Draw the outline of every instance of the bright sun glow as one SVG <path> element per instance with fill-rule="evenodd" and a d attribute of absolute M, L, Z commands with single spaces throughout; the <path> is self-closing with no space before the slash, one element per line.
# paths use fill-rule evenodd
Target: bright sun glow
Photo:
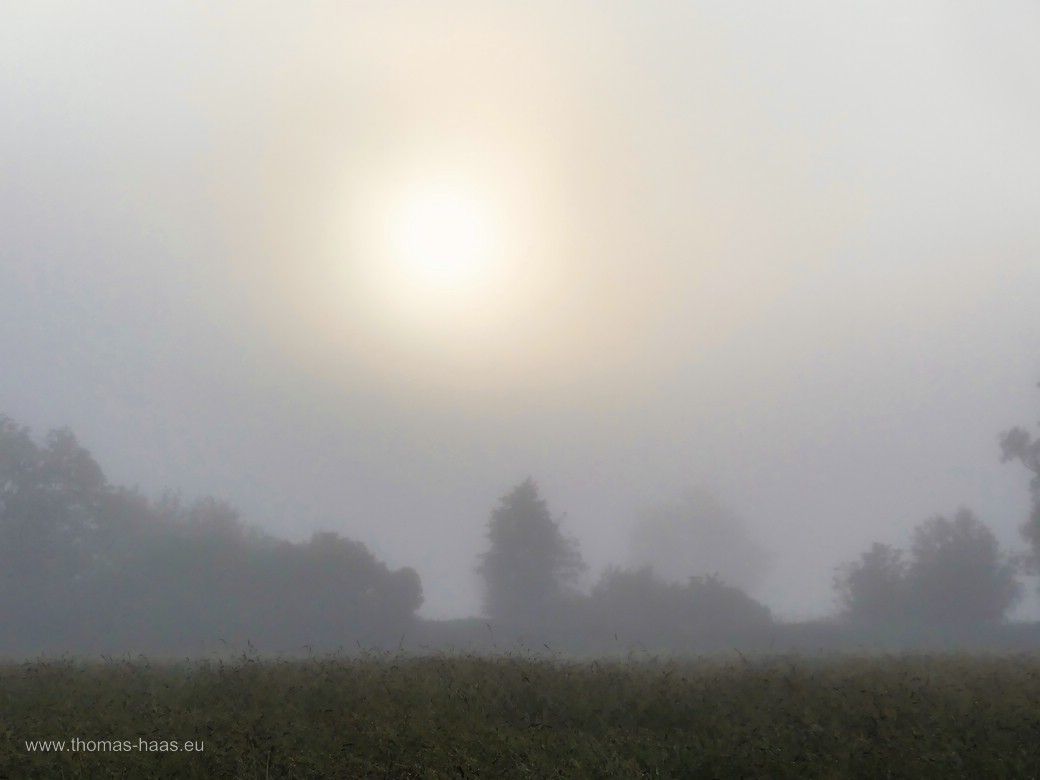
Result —
<path fill-rule="evenodd" d="M 388 258 L 398 285 L 413 295 L 430 298 L 427 303 L 450 305 L 464 303 L 466 297 L 479 294 L 492 277 L 499 261 L 499 237 L 491 214 L 485 203 L 461 189 L 442 185 L 415 189 L 405 195 L 390 212 L 387 227 Z"/>
<path fill-rule="evenodd" d="M 332 241 L 329 247 L 341 257 L 346 287 L 328 291 L 331 303 L 351 325 L 352 338 L 387 338 L 387 348 L 402 348 L 446 359 L 463 355 L 474 356 L 513 342 L 518 313 L 530 300 L 532 270 L 538 266 L 531 259 L 530 243 L 521 248 L 520 236 L 528 234 L 530 196 L 521 189 L 509 166 L 493 166 L 488 162 L 469 175 L 472 165 L 402 165 L 398 172 L 375 173 L 363 183 L 382 181 L 380 186 L 367 186 L 350 195 L 350 220 L 340 223 L 346 230 L 346 239 Z"/>
<path fill-rule="evenodd" d="M 493 260 L 494 248 L 491 220 L 480 202 L 463 194 L 442 188 L 412 194 L 392 216 L 390 232 L 392 258 L 408 282 L 425 287 L 432 293 L 453 291 L 458 292 L 477 283 L 486 275 Z"/>

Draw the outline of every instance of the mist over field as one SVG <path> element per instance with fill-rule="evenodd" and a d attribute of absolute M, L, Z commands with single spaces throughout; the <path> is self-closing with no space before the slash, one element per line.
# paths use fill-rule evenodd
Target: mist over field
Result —
<path fill-rule="evenodd" d="M 752 3 L 408 3 L 205 5 L 11 3 L 0 23 L 0 566 L 0 654 L 207 653 L 226 646 L 296 654 L 307 648 L 511 648 L 522 642 L 587 656 L 650 649 L 686 651 L 992 646 L 1027 650 L 1040 641 L 1036 572 L 1040 397 L 1040 145 L 1040 7 L 1031 2 L 840 5 L 809 1 L 773 7 Z"/>

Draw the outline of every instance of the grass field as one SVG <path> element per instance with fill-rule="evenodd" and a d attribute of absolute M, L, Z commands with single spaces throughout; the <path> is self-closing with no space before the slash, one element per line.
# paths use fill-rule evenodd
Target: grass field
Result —
<path fill-rule="evenodd" d="M 1040 658 L 929 656 L 880 658 L 663 661 L 569 663 L 531 657 L 447 657 L 344 660 L 197 662 L 188 664 L 37 662 L 0 666 L 0 777 L 246 777 L 870 777 L 1034 777 L 1040 775 Z M 133 743 L 128 751 L 70 750 L 72 739 Z M 65 752 L 28 751 L 26 740 L 67 740 Z M 183 752 L 184 740 L 203 743 L 201 752 Z M 180 752 L 161 752 L 162 742 L 181 742 Z"/>

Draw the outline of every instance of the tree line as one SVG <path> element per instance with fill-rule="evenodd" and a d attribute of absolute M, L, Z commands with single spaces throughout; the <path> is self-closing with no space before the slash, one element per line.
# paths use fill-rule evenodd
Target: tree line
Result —
<path fill-rule="evenodd" d="M 361 544 L 330 533 L 319 533 L 303 544 L 280 540 L 245 526 L 232 506 L 211 498 L 187 504 L 171 495 L 152 501 L 137 492 L 110 484 L 92 456 L 68 430 L 53 431 L 38 444 L 24 427 L 0 417 L 0 653 L 21 655 L 48 652 L 104 653 L 143 652 L 175 654 L 198 653 L 225 646 L 296 652 L 306 645 L 331 649 L 386 644 L 410 628 L 423 596 L 418 575 L 410 568 L 391 571 Z"/>
<path fill-rule="evenodd" d="M 69 430 L 52 431 L 40 442 L 12 419 L 0 417 L 0 654 L 149 652 L 191 654 L 225 646 L 279 652 L 349 650 L 402 646 L 408 637 L 449 644 L 457 637 L 415 617 L 423 597 L 419 576 L 411 567 L 392 571 L 360 543 L 325 531 L 300 544 L 281 540 L 246 525 L 230 504 L 210 498 L 188 503 L 169 495 L 154 499 L 110 483 L 95 460 Z M 708 571 L 689 571 L 681 580 L 673 575 L 686 559 L 703 568 L 707 559 L 697 540 L 725 532 L 733 543 L 733 518 L 714 507 L 715 531 L 693 503 L 674 505 L 643 540 L 660 537 L 671 555 L 670 578 L 646 562 L 608 567 L 588 589 L 580 587 L 587 569 L 576 540 L 566 536 L 531 478 L 506 493 L 491 511 L 487 527 L 488 543 L 475 568 L 483 586 L 483 626 L 504 636 L 525 638 L 534 645 L 545 638 L 577 650 L 637 645 L 677 650 L 759 646 L 785 628 L 741 588 Z M 1021 532 L 1031 546 L 1030 554 L 1013 557 L 1001 549 L 991 530 L 967 509 L 918 524 L 907 552 L 879 542 L 839 569 L 833 581 L 839 609 L 831 623 L 875 632 L 934 626 L 967 628 L 1000 626 L 1021 594 L 1020 574 L 1035 574 L 1040 556 L 1040 440 L 1018 427 L 1000 436 L 1003 459 L 1021 464 L 1031 473 L 1031 513 Z M 745 558 L 759 567 L 758 548 L 744 547 Z M 685 520 L 689 527 L 680 535 L 665 533 Z"/>

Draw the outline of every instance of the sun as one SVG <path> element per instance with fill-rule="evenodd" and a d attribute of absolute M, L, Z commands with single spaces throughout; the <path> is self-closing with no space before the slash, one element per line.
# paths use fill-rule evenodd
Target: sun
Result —
<path fill-rule="evenodd" d="M 518 240 L 531 234 L 525 214 L 530 198 L 518 197 L 509 174 L 490 175 L 491 166 L 437 166 L 416 164 L 356 177 L 349 195 L 342 200 L 346 205 L 328 242 L 329 267 L 340 282 L 319 291 L 340 331 L 353 340 L 366 340 L 376 352 L 401 349 L 441 357 L 492 351 L 511 339 L 531 285 L 530 243 Z"/>
<path fill-rule="evenodd" d="M 501 252 L 501 235 L 488 202 L 461 186 L 435 183 L 413 188 L 404 194 L 390 211 L 386 231 L 388 258 L 397 283 L 414 294 L 458 302 L 462 298 L 480 292 L 494 276 Z"/>

